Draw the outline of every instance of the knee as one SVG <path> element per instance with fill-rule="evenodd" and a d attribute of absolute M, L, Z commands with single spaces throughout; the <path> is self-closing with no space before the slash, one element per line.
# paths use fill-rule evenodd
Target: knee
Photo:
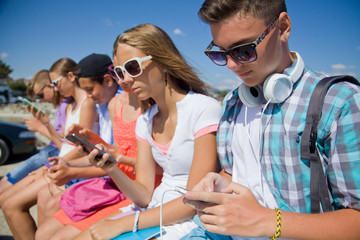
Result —
<path fill-rule="evenodd" d="M 16 209 L 15 202 L 11 199 L 13 198 L 8 198 L 6 199 L 1 199 L 1 206 L 3 211 L 6 212 L 11 211 L 15 209 Z"/>
<path fill-rule="evenodd" d="M 16 203 L 12 198 L 7 198 L 9 199 L 2 199 L 1 206 L 3 212 L 5 216 L 7 216 L 9 218 L 16 213 L 20 209 L 18 205 Z"/>
<path fill-rule="evenodd" d="M 48 221 L 39 226 L 35 234 L 35 240 L 47 240 L 51 239 L 54 240 L 58 239 L 62 239 L 64 238 L 60 238 L 58 233 L 56 232 L 60 229 L 57 228 L 54 228 L 51 221 L 49 223 Z"/>
<path fill-rule="evenodd" d="M 50 239 L 53 234 L 53 233 L 48 230 L 51 228 L 47 227 L 47 226 L 46 222 L 45 224 L 40 225 L 37 230 L 35 234 L 35 240 L 45 240 Z"/>
<path fill-rule="evenodd" d="M 13 196 L 7 197 L 8 198 L 2 200 L 2 204 L 1 206 L 3 211 L 6 216 L 10 216 L 18 213 L 21 212 L 29 210 L 30 209 L 26 207 L 28 206 L 22 202 L 20 196 L 14 195 Z"/>
<path fill-rule="evenodd" d="M 67 240 L 69 239 L 65 236 L 63 235 L 65 234 L 60 233 L 56 233 L 52 236 L 50 236 L 52 237 L 48 239 L 53 240 Z"/>

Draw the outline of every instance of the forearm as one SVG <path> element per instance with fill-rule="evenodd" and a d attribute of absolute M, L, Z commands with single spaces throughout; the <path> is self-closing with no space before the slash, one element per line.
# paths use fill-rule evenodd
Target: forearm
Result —
<path fill-rule="evenodd" d="M 73 180 L 74 179 L 87 179 L 97 177 L 101 177 L 106 175 L 106 172 L 103 170 L 93 166 L 89 167 L 80 167 L 82 168 L 77 167 L 73 167 L 71 171 L 72 171 Z"/>
<path fill-rule="evenodd" d="M 43 124 L 37 129 L 39 133 L 40 133 L 49 139 L 52 140 L 52 137 L 46 126 Z"/>
<path fill-rule="evenodd" d="M 83 156 L 85 155 L 80 153 L 78 148 L 76 147 L 73 149 L 68 153 L 64 156 L 63 157 L 64 160 L 68 162 L 70 162 L 74 159 L 79 159 L 77 158 L 85 157 Z"/>
<path fill-rule="evenodd" d="M 74 167 L 88 167 L 93 166 L 89 161 L 87 156 L 82 156 L 82 157 L 74 159 L 68 160 L 67 163 L 69 166 Z"/>
<path fill-rule="evenodd" d="M 186 220 L 192 218 L 196 214 L 195 210 L 187 206 L 183 202 L 183 196 L 174 200 L 163 205 L 162 214 L 162 225 L 164 226 L 178 223 Z M 160 222 L 160 206 L 152 209 L 142 212 L 139 218 L 138 228 L 140 229 L 147 228 L 155 226 L 159 226 Z"/>
<path fill-rule="evenodd" d="M 162 225 L 164 226 L 178 223 L 191 218 L 197 213 L 192 209 L 183 204 L 182 197 L 179 198 L 174 200 L 163 205 L 162 214 Z M 138 230 L 152 227 L 156 226 L 160 226 L 160 206 L 152 209 L 147 210 L 140 213 L 138 221 Z M 122 232 L 128 232 L 133 230 L 134 222 L 135 218 L 135 214 L 127 216 L 117 220 Z"/>
<path fill-rule="evenodd" d="M 61 142 L 61 137 L 60 135 L 50 123 L 50 122 L 46 125 L 46 129 L 49 135 L 49 137 L 48 137 L 51 141 L 55 143 L 56 146 L 60 149 L 61 149 L 62 141 Z"/>
<path fill-rule="evenodd" d="M 134 167 L 136 163 L 136 158 L 133 158 L 123 155 L 122 156 L 120 163 L 123 164 L 130 166 L 133 166 Z M 115 157 L 116 159 L 119 155 L 118 153 L 117 156 Z"/>
<path fill-rule="evenodd" d="M 108 172 L 109 176 L 111 177 L 123 194 L 125 194 L 128 199 L 135 204 L 141 207 L 146 207 L 150 201 L 153 192 L 151 188 L 151 191 L 147 189 L 141 184 L 129 178 L 122 170 L 117 167 L 114 167 L 112 171 Z"/>
<path fill-rule="evenodd" d="M 281 237 L 295 239 L 360 239 L 360 212 L 352 209 L 344 209 L 342 210 L 319 214 L 303 214 L 287 212 L 282 212 L 282 218 Z"/>

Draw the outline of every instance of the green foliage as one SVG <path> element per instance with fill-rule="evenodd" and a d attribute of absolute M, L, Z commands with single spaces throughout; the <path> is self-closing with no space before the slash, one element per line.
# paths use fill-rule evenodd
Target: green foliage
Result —
<path fill-rule="evenodd" d="M 7 65 L 0 59 L 0 78 L 7 78 L 9 74 L 13 71 L 10 67 L 11 66 Z"/>
<path fill-rule="evenodd" d="M 215 94 L 217 97 L 224 98 L 229 91 L 227 90 L 217 90 L 216 92 L 215 90 Z"/>
<path fill-rule="evenodd" d="M 15 91 L 26 92 L 27 86 L 23 81 L 12 81 L 9 83 L 9 87 L 13 90 Z"/>

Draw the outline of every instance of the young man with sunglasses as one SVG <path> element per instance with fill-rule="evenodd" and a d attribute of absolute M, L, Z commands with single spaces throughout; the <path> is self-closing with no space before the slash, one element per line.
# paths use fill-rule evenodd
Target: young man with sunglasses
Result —
<path fill-rule="evenodd" d="M 221 173 L 210 173 L 201 182 L 185 195 L 185 203 L 197 209 L 201 228 L 195 230 L 185 239 L 242 239 L 249 237 L 275 239 L 279 237 L 294 239 L 360 239 L 360 209 L 360 136 L 356 133 L 360 131 L 359 105 L 360 91 L 356 85 L 344 82 L 333 85 L 327 93 L 323 107 L 316 144 L 321 159 L 332 209 L 328 212 L 323 211 L 325 202 L 321 202 L 320 214 L 311 214 L 310 187 L 310 169 L 308 161 L 300 158 L 300 141 L 304 130 L 308 105 L 312 91 L 324 75 L 315 72 L 305 66 L 299 54 L 288 50 L 288 41 L 290 35 L 291 23 L 284 0 L 206 0 L 199 12 L 200 17 L 210 25 L 213 38 L 205 53 L 215 64 L 227 66 L 244 82 L 225 97 L 224 112 L 220 122 L 217 137 L 218 153 L 222 168 Z"/>

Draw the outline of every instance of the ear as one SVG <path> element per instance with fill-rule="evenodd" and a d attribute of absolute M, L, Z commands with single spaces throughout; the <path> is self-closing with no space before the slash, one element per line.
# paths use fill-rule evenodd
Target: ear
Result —
<path fill-rule="evenodd" d="M 74 72 L 68 72 L 68 77 L 71 82 L 75 82 L 76 80 L 76 76 L 72 73 Z"/>
<path fill-rule="evenodd" d="M 109 75 L 111 74 L 106 74 L 105 73 L 104 78 L 103 84 L 108 87 L 111 87 L 114 83 L 114 82 L 111 76 Z"/>
<path fill-rule="evenodd" d="M 290 36 L 291 28 L 291 21 L 289 16 L 286 12 L 282 12 L 279 16 L 279 20 L 280 36 L 281 41 L 286 42 L 287 42 Z"/>

